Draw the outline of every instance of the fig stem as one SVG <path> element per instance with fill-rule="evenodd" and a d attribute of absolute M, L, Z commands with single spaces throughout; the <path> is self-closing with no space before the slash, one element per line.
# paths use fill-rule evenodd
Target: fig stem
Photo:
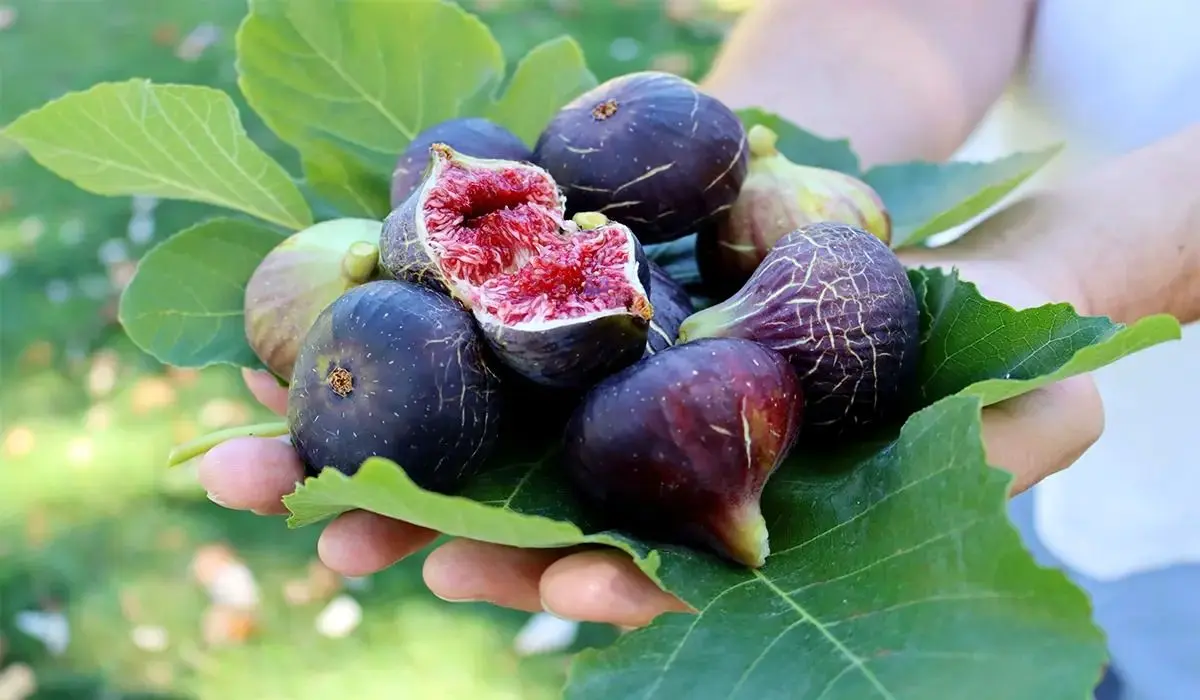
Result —
<path fill-rule="evenodd" d="M 211 449 L 224 442 L 237 437 L 275 437 L 288 434 L 289 430 L 288 424 L 284 421 L 271 422 L 241 426 L 215 431 L 177 446 L 168 454 L 168 467 L 174 467 L 202 455 Z"/>
<path fill-rule="evenodd" d="M 375 274 L 379 260 L 379 246 L 367 241 L 357 241 L 351 245 L 342 260 L 341 270 L 345 278 L 353 284 L 361 284 L 370 280 Z"/>
<path fill-rule="evenodd" d="M 571 218 L 582 230 L 594 230 L 608 223 L 609 219 L 603 214 L 599 212 L 579 212 Z"/>
<path fill-rule="evenodd" d="M 768 157 L 778 155 L 777 144 L 778 136 L 772 129 L 761 124 L 754 124 L 748 131 L 747 136 L 752 156 L 758 158 Z"/>

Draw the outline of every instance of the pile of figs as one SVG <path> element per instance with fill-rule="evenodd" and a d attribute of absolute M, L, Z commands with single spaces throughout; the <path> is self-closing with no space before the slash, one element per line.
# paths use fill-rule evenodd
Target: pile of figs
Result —
<path fill-rule="evenodd" d="M 511 441 L 555 442 L 558 465 L 593 521 L 657 542 L 693 547 L 753 568 L 765 564 L 770 542 L 759 502 L 765 483 L 791 454 L 860 438 L 902 416 L 918 360 L 919 310 L 904 267 L 889 247 L 891 222 L 882 201 L 865 183 L 844 174 L 791 162 L 776 149 L 776 134 L 761 124 L 746 129 L 736 113 L 689 81 L 667 73 L 639 72 L 609 80 L 564 106 L 529 146 L 499 125 L 477 117 L 448 120 L 421 133 L 399 157 L 392 181 L 392 212 L 382 221 L 336 218 L 292 235 L 266 257 L 247 286 L 245 317 L 249 343 L 268 368 L 289 385 L 288 418 L 291 440 L 311 475 L 329 467 L 351 475 L 371 455 L 393 460 L 422 489 L 455 494 Z M 699 310 L 685 287 L 647 256 L 645 248 L 693 234 L 703 282 L 720 300 Z"/>

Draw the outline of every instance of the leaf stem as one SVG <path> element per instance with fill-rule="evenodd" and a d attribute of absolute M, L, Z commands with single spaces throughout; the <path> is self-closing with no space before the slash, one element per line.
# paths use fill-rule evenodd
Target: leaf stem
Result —
<path fill-rule="evenodd" d="M 288 424 L 284 421 L 271 422 L 242 426 L 215 431 L 177 446 L 171 451 L 168 457 L 168 466 L 177 466 L 205 453 L 214 447 L 228 440 L 238 437 L 274 437 L 288 434 Z"/>

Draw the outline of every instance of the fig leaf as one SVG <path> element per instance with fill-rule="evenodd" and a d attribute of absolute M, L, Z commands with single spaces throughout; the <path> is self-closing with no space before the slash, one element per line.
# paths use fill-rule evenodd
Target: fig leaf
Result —
<path fill-rule="evenodd" d="M 882 198 L 892 217 L 893 227 L 892 247 L 896 249 L 920 245 L 932 236 L 971 221 L 1005 198 L 1049 163 L 1061 150 L 1060 144 L 1039 151 L 1015 153 L 989 162 L 952 161 L 943 163 L 915 162 L 881 165 L 870 169 L 862 177 Z"/>
<path fill-rule="evenodd" d="M 250 140 L 240 120 L 238 109 L 228 94 L 214 88 L 190 85 L 156 84 L 143 78 L 120 82 L 99 83 L 83 91 L 71 92 L 24 114 L 4 129 L 5 136 L 23 147 L 37 163 L 88 192 L 108 196 L 144 195 L 209 204 L 245 213 L 292 230 L 304 228 L 314 221 L 308 204 L 284 168 Z"/>
<path fill-rule="evenodd" d="M 1097 679 L 1105 656 L 1102 634 L 1091 623 L 1087 598 L 1059 572 L 1039 567 L 1024 548 L 1004 512 L 1009 474 L 986 466 L 981 438 L 978 396 L 948 397 L 910 417 L 897 437 L 859 453 L 820 457 L 821 477 L 797 454 L 767 486 L 762 508 L 771 525 L 772 557 L 755 573 L 679 547 L 655 548 L 613 532 L 591 532 L 580 521 L 551 457 L 534 462 L 499 465 L 461 496 L 448 497 L 421 491 L 388 462 L 370 459 L 353 478 L 331 470 L 308 480 L 286 499 L 293 527 L 320 521 L 356 506 L 456 535 L 522 547 L 555 547 L 583 544 L 611 545 L 628 553 L 657 583 L 690 604 L 699 614 L 668 614 L 602 650 L 583 652 L 575 661 L 565 697 L 579 700 L 611 697 L 686 698 L 777 697 L 786 686 L 786 697 L 817 699 L 976 696 L 1016 700 L 1031 697 L 1084 697 Z"/>
<path fill-rule="evenodd" d="M 582 48 L 571 36 L 561 36 L 547 41 L 531 49 L 519 62 L 503 95 L 485 110 L 484 116 L 507 128 L 532 147 L 545 126 L 562 106 L 578 95 L 596 86 L 598 81 L 588 68 Z"/>
<path fill-rule="evenodd" d="M 224 364 L 259 369 L 264 368 L 246 341 L 243 308 L 245 287 L 258 263 L 285 238 L 280 232 L 247 221 L 228 218 L 208 219 L 177 233 L 155 246 L 142 257 L 132 280 L 122 293 L 119 308 L 119 319 L 130 339 L 143 350 L 163 363 L 179 367 L 203 367 L 215 364 Z"/>
<path fill-rule="evenodd" d="M 1018 311 L 1011 306 L 983 297 L 974 283 L 960 279 L 957 272 L 933 268 L 919 268 L 908 271 L 921 308 L 923 354 L 920 370 L 920 405 L 925 405 L 955 393 L 979 396 L 986 406 L 1072 376 L 1090 372 L 1140 350 L 1182 337 L 1179 321 L 1167 314 L 1147 316 L 1130 325 L 1116 323 L 1105 317 L 1078 315 L 1069 304 L 1055 303 Z"/>
<path fill-rule="evenodd" d="M 856 176 L 861 176 L 861 168 L 859 160 L 848 139 L 827 139 L 807 131 L 799 127 L 777 114 L 757 108 L 749 108 L 736 111 L 747 130 L 755 124 L 761 124 L 771 129 L 778 137 L 775 147 L 790 160 L 796 164 L 833 170 Z"/>
<path fill-rule="evenodd" d="M 387 200 L 388 176 L 398 155 L 418 132 L 436 122 L 457 116 L 461 104 L 476 94 L 494 89 L 503 76 L 505 65 L 501 47 L 483 23 L 453 3 L 424 0 L 400 2 L 342 2 L 338 0 L 250 0 L 249 13 L 239 28 L 236 44 L 239 85 L 248 102 L 279 137 L 299 150 L 312 188 L 332 202 L 346 204 L 346 190 L 363 191 L 356 197 L 376 205 Z M 361 173 L 373 173 L 369 188 L 360 178 Z"/>
<path fill-rule="evenodd" d="M 462 116 L 489 116 L 530 142 L 560 106 L 595 83 L 577 43 L 569 37 L 554 38 L 534 48 L 519 62 L 503 95 L 498 95 L 507 65 L 500 44 L 482 21 L 456 4 L 437 0 L 407 0 L 403 2 L 342 2 L 338 0 L 250 0 L 250 11 L 239 29 L 237 39 L 239 85 L 248 102 L 278 136 L 299 151 L 308 185 L 343 215 L 381 218 L 387 214 L 389 178 L 398 156 L 419 132 L 441 121 Z"/>

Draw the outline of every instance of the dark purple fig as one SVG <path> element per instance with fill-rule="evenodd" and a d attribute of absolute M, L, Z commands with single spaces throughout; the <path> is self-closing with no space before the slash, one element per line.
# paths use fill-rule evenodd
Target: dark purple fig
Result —
<path fill-rule="evenodd" d="M 710 337 L 743 338 L 756 341 L 783 354 L 797 371 L 805 391 L 805 435 L 837 437 L 859 434 L 894 418 L 904 408 L 919 356 L 919 309 L 904 266 L 884 241 L 866 231 L 844 224 L 822 222 L 803 227 L 782 236 L 743 287 L 729 299 L 694 314 L 680 325 L 679 343 Z"/>
<path fill-rule="evenodd" d="M 321 311 L 341 294 L 356 285 L 386 276 L 379 262 L 380 221 L 345 218 L 320 222 L 286 238 L 262 260 L 247 283 L 244 298 L 245 333 L 250 346 L 267 368 L 281 379 L 289 379 L 303 338 Z"/>
<path fill-rule="evenodd" d="M 473 307 L 476 319 L 493 351 L 507 366 L 536 383 L 564 389 L 583 388 L 639 360 L 645 352 L 654 311 L 649 294 L 652 287 L 649 263 L 638 241 L 627 227 L 591 213 L 574 217 L 581 226 L 559 244 L 531 259 L 515 273 L 497 276 L 481 285 Z"/>
<path fill-rule="evenodd" d="M 700 270 L 707 285 L 717 293 L 732 293 L 746 281 L 778 240 L 787 233 L 807 224 L 820 221 L 837 222 L 855 226 L 874 234 L 886 243 L 891 239 L 891 217 L 880 196 L 870 185 L 846 173 L 794 163 L 776 149 L 777 134 L 768 127 L 757 123 L 747 131 L 751 155 L 748 172 L 736 202 L 727 214 L 698 234 L 696 251 Z"/>
<path fill-rule="evenodd" d="M 393 280 L 374 281 L 349 290 L 322 311 L 306 337 L 295 366 L 288 397 L 288 421 L 293 444 L 310 476 L 328 467 L 353 475 L 367 458 L 377 456 L 395 461 L 415 484 L 428 490 L 449 494 L 459 489 L 484 464 L 497 440 L 501 399 L 499 378 L 486 362 L 486 349 L 469 313 L 451 298 L 419 285 Z"/>
<path fill-rule="evenodd" d="M 463 117 L 443 121 L 428 128 L 417 134 L 398 159 L 391 178 L 391 206 L 394 208 L 403 202 L 419 185 L 430 162 L 429 149 L 435 143 L 443 143 L 464 154 L 481 158 L 527 161 L 533 157 L 529 146 L 509 130 L 485 118 L 479 117 Z"/>
<path fill-rule="evenodd" d="M 472 312 L 497 357 L 524 377 L 548 386 L 579 389 L 637 360 L 644 351 L 653 310 L 649 300 L 650 274 L 644 252 L 630 228 L 593 213 L 581 213 L 575 221 L 564 221 L 561 196 L 553 179 L 542 169 L 526 163 L 465 157 L 441 143 L 431 148 L 432 165 L 422 185 L 385 219 L 381 241 L 381 259 L 395 277 L 421 283 L 456 298 Z"/>
<path fill-rule="evenodd" d="M 720 101 L 704 93 L 691 81 L 666 72 L 645 71 L 618 76 L 577 97 L 561 109 L 544 130 L 534 148 L 533 162 L 547 169 L 565 192 L 570 212 L 598 211 L 633 228 L 644 245 L 677 239 L 695 231 L 734 204 L 747 171 L 748 151 L 745 129 L 736 114 Z"/>
<path fill-rule="evenodd" d="M 596 384 L 573 414 L 565 434 L 563 465 L 580 498 L 607 525 L 648 539 L 705 549 L 752 568 L 762 566 L 769 553 L 768 531 L 760 509 L 761 490 L 795 445 L 803 414 L 803 396 L 797 376 L 782 356 L 754 342 L 738 339 L 710 339 L 667 348 Z"/>
<path fill-rule="evenodd" d="M 646 354 L 656 353 L 674 344 L 677 337 L 680 324 L 696 310 L 690 296 L 680 284 L 675 280 L 659 265 L 650 262 L 651 277 L 650 292 L 650 300 L 653 311 L 646 348 Z"/>

